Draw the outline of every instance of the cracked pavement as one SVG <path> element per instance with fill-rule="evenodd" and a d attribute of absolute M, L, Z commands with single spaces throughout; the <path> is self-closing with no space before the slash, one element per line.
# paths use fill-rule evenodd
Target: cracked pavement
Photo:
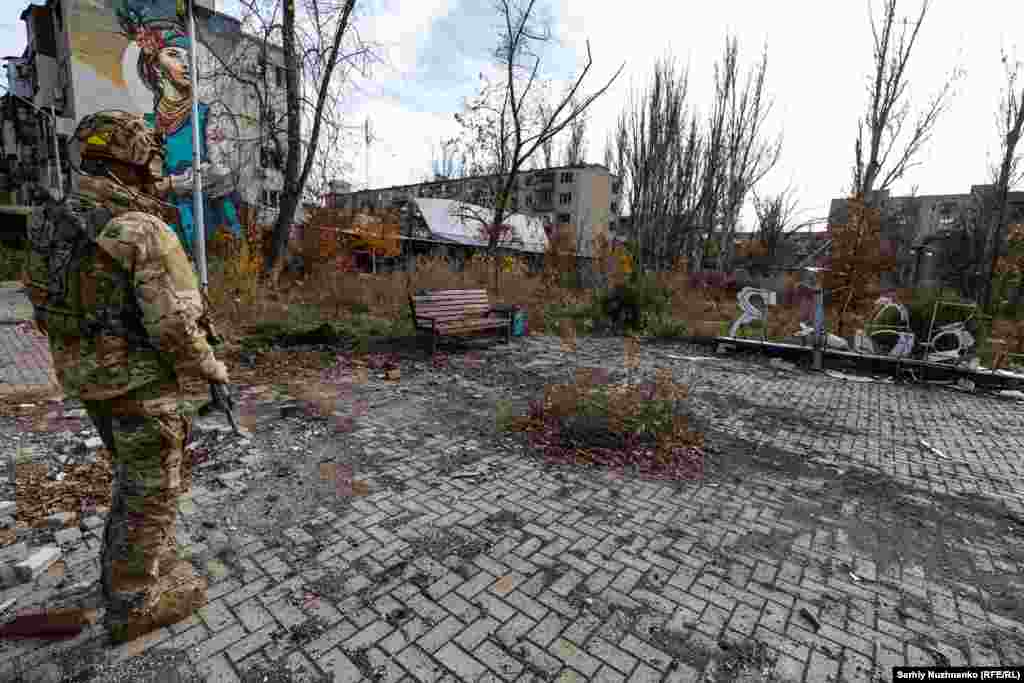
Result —
<path fill-rule="evenodd" d="M 498 408 L 521 410 L 545 383 L 569 379 L 575 367 L 605 367 L 622 378 L 623 339 L 579 338 L 577 353 L 567 353 L 556 338 L 536 336 L 449 355 L 446 369 L 403 360 L 400 381 L 388 381 L 371 372 L 367 383 L 337 390 L 330 420 L 287 408 L 295 398 L 258 386 L 244 394 L 253 437 L 237 443 L 216 415 L 202 420 L 197 443 L 211 455 L 195 470 L 193 490 L 180 507 L 181 539 L 211 582 L 208 606 L 190 619 L 112 650 L 90 629 L 71 642 L 10 641 L 0 644 L 0 666 L 54 674 L 53 661 L 76 667 L 82 681 L 122 680 L 131 666 L 163 656 L 184 680 L 449 681 L 459 680 L 888 681 L 892 665 L 1018 664 L 1024 660 L 1024 411 L 1020 403 L 927 386 L 852 382 L 678 346 L 643 345 L 638 376 L 662 367 L 694 385 L 689 407 L 708 444 L 703 480 L 682 482 L 644 481 L 627 472 L 549 465 L 534 457 L 519 436 L 497 431 Z M 45 578 L 0 593 L 24 604 L 48 604 Z M 77 557 L 75 580 L 87 581 L 98 569 L 92 547 Z"/>

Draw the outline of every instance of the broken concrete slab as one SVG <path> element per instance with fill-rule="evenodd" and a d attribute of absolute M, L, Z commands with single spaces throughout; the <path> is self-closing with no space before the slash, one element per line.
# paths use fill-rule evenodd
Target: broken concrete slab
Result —
<path fill-rule="evenodd" d="M 56 542 L 62 547 L 63 547 L 75 544 L 81 541 L 82 537 L 81 531 L 77 528 L 71 527 L 56 532 L 54 536 Z"/>
<path fill-rule="evenodd" d="M 24 560 L 15 565 L 14 569 L 19 579 L 23 582 L 32 581 L 56 562 L 62 557 L 62 552 L 59 546 L 52 545 L 42 547 L 35 550 Z"/>

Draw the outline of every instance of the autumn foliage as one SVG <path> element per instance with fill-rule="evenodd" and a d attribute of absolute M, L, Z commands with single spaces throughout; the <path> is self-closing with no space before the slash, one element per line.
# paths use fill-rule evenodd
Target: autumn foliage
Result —
<path fill-rule="evenodd" d="M 881 291 L 880 277 L 896 268 L 896 257 L 884 247 L 881 232 L 881 210 L 867 204 L 862 195 L 855 195 L 848 200 L 848 215 L 845 224 L 829 224 L 828 233 L 832 242 L 829 269 L 825 274 L 824 284 L 832 297 L 830 318 L 836 321 L 836 334 L 842 336 L 845 323 L 851 315 L 863 314 L 865 308 L 871 307 Z"/>

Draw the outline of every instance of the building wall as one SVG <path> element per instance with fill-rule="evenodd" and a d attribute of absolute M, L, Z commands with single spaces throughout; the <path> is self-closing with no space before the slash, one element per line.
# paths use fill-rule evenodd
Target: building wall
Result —
<path fill-rule="evenodd" d="M 92 112 L 113 109 L 145 114 L 154 113 L 156 98 L 154 87 L 140 72 L 140 35 L 120 20 L 118 10 L 135 10 L 134 20 L 127 23 L 139 28 L 176 29 L 179 36 L 187 36 L 186 27 L 176 19 L 174 1 L 126 0 L 114 3 L 91 0 L 49 0 L 45 7 L 30 6 L 23 14 L 30 43 L 25 56 L 31 62 L 33 99 L 37 107 L 57 107 L 62 159 L 66 162 L 74 147 L 66 145 L 79 121 Z M 273 207 L 261 207 L 266 188 L 277 191 L 284 185 L 281 171 L 261 168 L 261 151 L 268 143 L 266 119 L 250 89 L 234 76 L 254 79 L 259 53 L 267 51 L 270 78 L 263 80 L 270 111 L 284 115 L 284 88 L 273 75 L 283 62 L 281 49 L 244 35 L 237 20 L 208 10 L 216 6 L 213 0 L 197 2 L 198 64 L 200 77 L 195 88 L 201 103 L 212 106 L 206 141 L 213 160 L 233 170 L 232 185 L 239 202 L 257 207 L 261 222 L 271 222 L 277 213 Z M 41 131 L 35 144 L 41 159 L 52 157 L 52 143 L 46 117 L 40 117 Z"/>
<path fill-rule="evenodd" d="M 619 201 L 619 194 L 611 192 L 615 180 L 606 167 L 598 165 L 588 165 L 524 171 L 518 174 L 514 195 L 514 203 L 519 213 L 546 218 L 552 224 L 568 223 L 581 228 L 586 246 L 583 252 L 588 255 L 595 229 L 607 231 L 613 205 Z M 462 200 L 471 203 L 489 203 L 488 198 L 493 196 L 493 184 L 499 179 L 492 177 L 473 177 L 350 192 L 334 191 L 325 198 L 325 205 L 334 208 L 385 208 L 404 201 L 411 197 L 431 197 Z M 546 204 L 539 203 L 542 192 L 551 192 L 551 200 Z M 564 194 L 572 195 L 567 203 L 561 203 L 560 198 Z"/>

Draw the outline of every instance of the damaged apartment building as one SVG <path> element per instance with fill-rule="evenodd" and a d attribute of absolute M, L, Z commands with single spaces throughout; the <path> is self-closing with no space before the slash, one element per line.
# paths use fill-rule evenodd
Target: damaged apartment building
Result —
<path fill-rule="evenodd" d="M 327 208 L 369 212 L 395 211 L 400 217 L 404 256 L 386 268 L 405 268 L 416 255 L 431 254 L 448 258 L 455 268 L 461 268 L 467 259 L 487 244 L 480 234 L 480 221 L 467 215 L 487 217 L 502 176 L 474 176 L 458 178 L 439 177 L 432 181 L 414 184 L 352 191 L 347 182 L 334 183 L 324 202 Z M 548 241 L 547 235 L 557 233 L 574 235 L 572 250 L 586 263 L 592 258 L 596 236 L 610 237 L 620 209 L 620 181 L 604 166 L 596 163 L 521 171 L 517 176 L 510 202 L 510 213 L 506 220 L 513 231 L 501 250 L 525 259 L 532 269 L 540 268 Z"/>

